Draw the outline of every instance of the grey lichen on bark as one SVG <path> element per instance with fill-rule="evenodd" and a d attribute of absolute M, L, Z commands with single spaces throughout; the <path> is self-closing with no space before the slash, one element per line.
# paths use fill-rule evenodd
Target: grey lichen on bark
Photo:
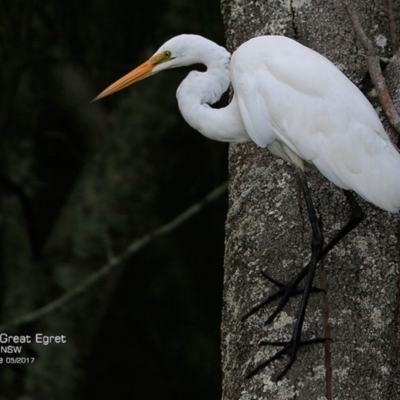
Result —
<path fill-rule="evenodd" d="M 265 295 L 273 293 L 276 288 L 260 276 L 263 268 L 278 280 L 287 281 L 310 259 L 310 228 L 304 202 L 299 191 L 294 168 L 252 144 L 230 146 L 230 206 L 226 226 L 226 248 L 222 331 L 223 399 L 381 399 L 399 399 L 399 320 L 398 215 L 392 215 L 358 199 L 368 218 L 320 264 L 315 284 L 327 288 L 327 294 L 312 294 L 306 315 L 304 338 L 331 336 L 332 342 L 302 348 L 294 365 L 282 381 L 276 384 L 272 378 L 279 373 L 287 359 L 277 361 L 249 380 L 244 379 L 245 374 L 260 361 L 272 356 L 278 349 L 258 346 L 260 339 L 284 340 L 290 337 L 299 299 L 294 298 L 271 325 L 264 324 L 275 305 L 267 306 L 242 324 L 239 317 Z M 222 5 L 228 48 L 232 51 L 251 37 L 266 34 L 278 34 L 291 37 L 323 54 L 338 66 L 368 97 L 380 111 L 368 78 L 362 46 L 358 43 L 341 1 L 301 0 L 260 2 L 223 0 Z M 307 173 L 314 202 L 322 219 L 325 240 L 329 240 L 349 218 L 349 208 L 340 190 L 314 170 Z M 388 20 L 384 8 L 372 1 L 357 1 L 355 7 L 366 32 L 378 47 L 378 54 L 383 57 L 391 57 Z M 394 90 L 399 70 L 389 65 L 387 78 L 389 90 Z"/>

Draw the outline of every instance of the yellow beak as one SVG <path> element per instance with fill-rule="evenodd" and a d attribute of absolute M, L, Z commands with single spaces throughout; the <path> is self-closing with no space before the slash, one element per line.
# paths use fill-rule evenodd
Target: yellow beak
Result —
<path fill-rule="evenodd" d="M 153 68 L 160 62 L 162 55 L 159 54 L 154 56 L 147 61 L 142 64 L 135 69 L 124 76 L 112 84 L 103 91 L 96 97 L 91 101 L 95 101 L 112 94 L 127 87 L 128 86 L 152 75 Z"/>

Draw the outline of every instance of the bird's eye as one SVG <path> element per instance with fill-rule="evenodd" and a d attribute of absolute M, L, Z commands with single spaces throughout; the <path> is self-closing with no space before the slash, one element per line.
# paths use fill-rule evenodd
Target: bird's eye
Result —
<path fill-rule="evenodd" d="M 171 51 L 165 51 L 164 53 L 164 57 L 169 58 L 171 58 Z"/>

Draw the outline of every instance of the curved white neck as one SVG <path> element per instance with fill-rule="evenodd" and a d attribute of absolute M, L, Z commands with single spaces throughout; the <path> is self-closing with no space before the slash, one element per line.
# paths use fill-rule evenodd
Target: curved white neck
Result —
<path fill-rule="evenodd" d="M 214 104 L 228 89 L 230 82 L 230 74 L 229 67 L 230 53 L 221 47 L 213 43 L 201 54 L 205 55 L 199 61 L 207 66 L 207 71 L 203 72 L 195 71 L 191 71 L 178 88 L 177 93 L 177 97 L 179 108 L 186 122 L 195 129 L 208 138 L 220 141 L 238 142 L 246 142 L 251 140 L 248 135 L 243 124 L 235 97 L 227 107 L 219 109 L 210 108 L 210 104 Z"/>

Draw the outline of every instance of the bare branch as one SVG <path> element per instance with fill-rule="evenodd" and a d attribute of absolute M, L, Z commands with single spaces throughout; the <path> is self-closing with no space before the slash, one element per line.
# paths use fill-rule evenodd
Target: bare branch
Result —
<path fill-rule="evenodd" d="M 397 36 L 397 30 L 394 11 L 393 8 L 393 0 L 386 0 L 386 4 L 389 21 L 389 27 L 391 38 L 393 55 L 396 54 L 399 49 L 399 46 Z"/>
<path fill-rule="evenodd" d="M 164 235 L 172 231 L 199 212 L 208 204 L 219 198 L 222 194 L 226 192 L 228 186 L 227 181 L 213 190 L 201 200 L 187 209 L 168 223 L 154 230 L 131 243 L 122 253 L 115 257 L 113 257 L 102 267 L 97 271 L 93 273 L 55 300 L 36 310 L 23 315 L 1 325 L 0 332 L 3 332 L 9 328 L 28 323 L 34 321 L 63 306 L 72 299 L 78 295 L 86 291 L 91 286 L 107 275 L 131 256 L 153 241 L 157 237 Z"/>
<path fill-rule="evenodd" d="M 379 60 L 372 43 L 368 38 L 363 29 L 354 8 L 349 4 L 345 4 L 345 7 L 357 37 L 360 41 L 364 48 L 366 53 L 366 59 L 368 70 L 377 93 L 382 107 L 390 123 L 396 131 L 398 133 L 400 133 L 400 117 L 396 111 L 392 100 L 387 89 L 386 83 L 381 71 Z"/>

